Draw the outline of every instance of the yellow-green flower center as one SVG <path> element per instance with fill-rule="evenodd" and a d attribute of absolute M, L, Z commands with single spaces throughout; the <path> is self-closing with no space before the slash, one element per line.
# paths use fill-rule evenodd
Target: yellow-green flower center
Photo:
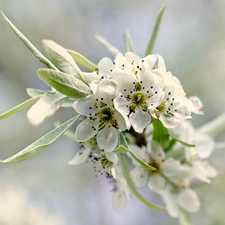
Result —
<path fill-rule="evenodd" d="M 116 113 L 115 109 L 108 107 L 110 106 L 105 106 L 103 107 L 102 107 L 99 113 L 99 117 L 100 121 L 104 124 L 114 124 L 115 122 L 115 111 Z"/>

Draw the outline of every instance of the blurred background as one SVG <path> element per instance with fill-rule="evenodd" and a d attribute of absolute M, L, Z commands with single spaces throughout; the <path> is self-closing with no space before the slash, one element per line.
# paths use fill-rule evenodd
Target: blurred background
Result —
<path fill-rule="evenodd" d="M 51 39 L 64 47 L 81 53 L 97 64 L 102 57 L 114 57 L 94 39 L 94 35 L 99 33 L 124 53 L 124 48 L 122 35 L 124 30 L 129 29 L 132 36 L 136 52 L 142 57 L 158 12 L 163 6 L 167 5 L 158 38 L 153 53 L 159 53 L 164 57 L 168 70 L 172 71 L 181 81 L 188 96 L 195 95 L 199 96 L 204 104 L 204 116 L 194 116 L 193 121 L 196 128 L 219 115 L 225 111 L 225 14 L 225 1 L 192 0 L 186 1 L 173 0 L 169 1 L 163 0 L 115 0 L 111 1 L 99 0 L 39 0 L 35 1 L 23 0 L 18 1 L 10 0 L 1 0 L 0 8 L 5 14 L 38 49 L 43 52 L 42 39 Z M 81 225 L 112 225 L 119 224 L 140 225 L 145 224 L 152 225 L 179 224 L 176 220 L 171 219 L 166 212 L 156 212 L 148 209 L 133 197 L 121 213 L 114 212 L 111 207 L 112 187 L 104 177 L 95 178 L 91 163 L 73 167 L 66 163 L 75 155 L 75 145 L 63 136 L 57 142 L 47 149 L 29 160 L 10 165 L 0 165 L 0 195 L 1 209 L 7 203 L 6 211 L 0 209 L 0 225 L 14 225 L 25 224 L 25 222 L 12 222 L 4 217 L 7 213 L 14 217 L 21 211 L 20 218 L 24 217 L 27 224 L 66 225 L 76 224 Z M 0 114 L 29 98 L 25 90 L 28 87 L 45 90 L 49 88 L 37 77 L 37 70 L 43 66 L 35 59 L 15 35 L 2 18 L 0 20 Z M 38 127 L 33 127 L 28 123 L 25 110 L 7 119 L 0 122 L 0 158 L 5 159 L 27 146 L 53 128 L 53 122 L 57 119 L 63 122 L 75 114 L 73 109 L 67 109 L 67 113 L 61 110 Z M 225 204 L 225 177 L 224 154 L 222 150 L 212 153 L 211 162 L 219 172 L 219 176 L 209 185 L 203 185 L 197 189 L 202 203 L 201 212 L 194 215 L 195 224 L 216 225 L 223 225 L 225 220 L 224 208 Z M 162 204 L 159 198 L 144 188 L 140 189 L 146 197 L 157 203 Z M 223 141 L 225 136 L 224 132 L 217 140 Z M 35 214 L 30 213 L 34 207 Z"/>

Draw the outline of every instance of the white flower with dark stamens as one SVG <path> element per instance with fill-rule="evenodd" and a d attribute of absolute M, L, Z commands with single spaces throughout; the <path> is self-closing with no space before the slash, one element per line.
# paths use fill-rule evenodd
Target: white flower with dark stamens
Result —
<path fill-rule="evenodd" d="M 118 85 L 118 89 L 120 93 L 114 101 L 115 107 L 121 114 L 125 115 L 129 115 L 130 122 L 136 132 L 142 133 L 144 129 L 151 121 L 151 116 L 149 110 L 153 109 L 158 105 L 159 105 L 162 99 L 163 93 L 161 87 L 160 89 L 162 79 L 160 73 L 153 71 L 147 71 L 143 73 L 139 78 L 134 74 L 129 74 L 124 72 L 120 72 L 115 70 L 111 74 L 112 78 L 117 81 Z"/>
<path fill-rule="evenodd" d="M 93 81 L 90 85 L 94 94 L 90 95 L 83 99 L 79 99 L 74 102 L 73 106 L 76 112 L 82 115 L 88 117 L 80 123 L 76 128 L 75 137 L 76 141 L 81 142 L 88 140 L 96 135 L 98 147 L 106 152 L 112 152 L 116 148 L 118 141 L 118 137 L 119 131 L 123 131 L 129 128 L 129 122 L 127 118 L 123 116 L 114 108 L 113 104 L 113 100 L 117 94 L 117 90 L 113 81 L 114 80 L 105 80 L 107 79 L 98 82 L 100 83 L 93 85 L 91 84 L 96 81 Z"/>
<path fill-rule="evenodd" d="M 175 160 L 171 158 L 166 159 L 165 153 L 164 152 L 161 146 L 156 142 L 152 141 L 151 145 L 149 144 L 146 149 L 146 147 L 142 147 L 141 150 L 139 147 L 131 145 L 130 148 L 133 153 L 141 159 L 150 165 L 156 168 L 156 171 L 150 171 L 145 169 L 139 165 L 135 163 L 133 163 L 137 165 L 136 166 L 131 172 L 131 176 L 137 186 L 141 187 L 148 183 L 148 187 L 155 192 L 159 194 L 162 194 L 164 188 L 166 183 L 167 179 L 172 177 L 179 173 L 180 166 L 180 162 Z"/>
<path fill-rule="evenodd" d="M 196 193 L 191 189 L 183 189 L 179 190 L 170 185 L 167 185 L 163 193 L 162 197 L 165 203 L 166 203 L 166 207 L 168 214 L 172 217 L 177 218 L 179 215 L 179 206 L 188 212 L 192 213 L 197 212 L 200 208 L 200 202 L 198 197 Z"/>
<path fill-rule="evenodd" d="M 156 71 L 160 71 L 162 75 L 162 85 L 161 87 L 163 92 L 165 93 L 162 100 L 159 105 L 157 105 L 156 109 L 151 110 L 151 115 L 154 117 L 159 119 L 163 124 L 166 128 L 173 128 L 179 125 L 180 124 L 182 120 L 191 118 L 191 110 L 187 103 L 190 101 L 185 97 L 185 93 L 177 77 L 173 76 L 170 72 L 166 72 L 166 69 L 164 61 L 162 57 L 158 55 L 158 69 L 156 69 Z"/>
<path fill-rule="evenodd" d="M 138 78 L 143 73 L 146 71 L 153 69 L 155 63 L 157 58 L 157 56 L 152 54 L 147 56 L 143 58 L 141 58 L 131 52 L 127 52 L 124 57 L 121 53 L 117 54 L 113 63 L 111 59 L 105 57 L 98 63 L 99 75 L 101 79 L 104 78 L 110 78 L 111 76 L 111 72 L 115 71 L 114 70 L 118 71 L 122 71 L 128 74 L 135 74 Z"/>

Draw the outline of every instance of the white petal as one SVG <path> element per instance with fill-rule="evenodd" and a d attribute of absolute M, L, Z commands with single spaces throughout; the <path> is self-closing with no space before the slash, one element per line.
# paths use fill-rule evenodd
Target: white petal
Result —
<path fill-rule="evenodd" d="M 123 97 L 119 96 L 115 99 L 114 100 L 114 105 L 118 112 L 119 112 L 124 115 L 128 115 L 129 114 L 129 110 L 130 102 L 126 100 L 126 98 L 122 96 Z"/>
<path fill-rule="evenodd" d="M 130 121 L 132 126 L 137 133 L 142 133 L 144 129 L 151 121 L 151 117 L 149 113 L 147 112 L 145 112 L 139 108 L 135 111 L 136 112 L 131 113 L 130 117 Z"/>
<path fill-rule="evenodd" d="M 147 163 L 150 161 L 150 155 L 147 151 L 146 147 L 145 146 L 139 147 L 136 145 L 131 144 L 130 143 L 129 148 L 134 154 L 134 155 L 138 157 L 142 160 Z M 132 161 L 134 165 L 140 165 L 137 161 L 133 159 L 133 158 L 132 156 Z M 129 157 L 129 154 L 128 155 Z"/>
<path fill-rule="evenodd" d="M 115 211 L 120 212 L 123 210 L 126 204 L 126 198 L 123 192 L 122 192 L 118 190 L 119 191 L 114 192 L 112 199 L 112 207 Z"/>
<path fill-rule="evenodd" d="M 154 175 L 154 174 L 150 176 L 149 179 L 148 185 L 149 189 L 161 195 L 162 194 L 165 187 L 165 179 L 161 176 L 157 174 Z"/>
<path fill-rule="evenodd" d="M 118 141 L 118 131 L 113 127 L 109 127 L 107 126 L 98 132 L 97 137 L 97 142 L 98 144 L 100 149 L 104 149 L 106 153 L 107 152 L 111 152 L 116 148 Z"/>
<path fill-rule="evenodd" d="M 166 128 L 174 128 L 178 126 L 181 122 L 181 120 L 174 117 L 170 118 L 166 118 L 164 114 L 162 113 L 161 112 L 159 119 Z"/>
<path fill-rule="evenodd" d="M 130 94 L 130 91 L 132 91 L 134 87 L 134 82 L 137 82 L 137 79 L 134 74 L 129 74 L 124 72 L 124 71 L 120 71 L 114 70 L 111 75 L 112 79 L 116 80 L 119 85 L 118 88 L 119 92 L 120 92 L 126 96 Z"/>
<path fill-rule="evenodd" d="M 161 164 L 163 174 L 168 177 L 171 177 L 179 173 L 180 169 L 180 162 L 176 160 L 173 159 L 173 158 L 169 158 L 165 160 L 162 164 L 162 166 Z"/>
<path fill-rule="evenodd" d="M 108 78 L 109 78 L 110 74 L 112 69 L 114 69 L 114 66 L 112 60 L 110 58 L 104 57 L 106 58 L 101 59 L 99 63 L 98 62 L 99 75 L 100 79 L 101 77 Z"/>
<path fill-rule="evenodd" d="M 217 176 L 218 174 L 215 168 L 212 167 L 207 161 L 203 161 L 203 163 L 205 170 L 206 173 L 209 178 L 213 178 Z"/>
<path fill-rule="evenodd" d="M 177 195 L 172 191 L 174 190 L 170 190 L 170 187 L 167 187 L 163 193 L 162 198 L 166 204 L 166 208 L 168 213 L 171 217 L 177 218 L 178 216 L 179 210 L 177 204 Z"/>
<path fill-rule="evenodd" d="M 143 186 L 147 183 L 148 177 L 148 171 L 145 169 L 141 167 L 135 167 L 131 172 L 130 174 L 132 179 L 138 187 L 142 187 Z"/>
<path fill-rule="evenodd" d="M 97 110 L 96 109 L 96 99 L 95 95 L 91 95 L 87 96 L 87 97 L 83 99 L 79 99 L 74 102 L 73 105 L 74 110 L 78 113 L 85 116 L 90 116 L 90 114 L 93 115 L 95 114 Z"/>
<path fill-rule="evenodd" d="M 130 121 L 126 115 L 123 115 L 118 112 L 116 112 L 115 117 L 117 121 L 117 123 L 119 127 L 120 130 L 122 131 L 129 130 L 131 126 L 131 125 Z"/>
<path fill-rule="evenodd" d="M 82 142 L 91 138 L 97 134 L 98 130 L 97 126 L 99 122 L 87 119 L 83 121 L 77 126 L 75 133 L 75 140 L 78 142 Z"/>
<path fill-rule="evenodd" d="M 202 182 L 211 183 L 211 182 L 207 175 L 207 171 L 206 170 L 203 162 L 199 160 L 197 160 L 192 163 L 193 169 L 194 174 L 196 178 L 202 181 Z"/>
<path fill-rule="evenodd" d="M 88 156 L 90 152 L 90 149 L 85 149 L 83 150 L 82 150 L 76 153 L 75 157 L 67 163 L 70 165 L 76 165 L 80 164 L 84 162 Z"/>
<path fill-rule="evenodd" d="M 193 213 L 193 212 L 197 212 L 200 208 L 200 203 L 199 199 L 197 195 L 193 190 L 189 189 L 184 189 L 178 196 L 178 197 L 177 201 L 180 206 L 187 211 Z"/>
<path fill-rule="evenodd" d="M 158 60 L 158 69 L 162 71 L 162 72 L 166 72 L 166 67 L 163 57 L 161 55 L 157 54 Z"/>
<path fill-rule="evenodd" d="M 142 60 L 144 60 L 143 65 L 146 71 L 147 70 L 151 70 L 153 67 L 157 59 L 157 56 L 153 54 L 152 54 L 150 55 L 149 55 L 143 58 Z"/>
<path fill-rule="evenodd" d="M 203 104 L 201 100 L 196 96 L 192 96 L 190 97 L 189 98 L 189 99 L 191 103 L 190 102 L 190 107 L 191 111 L 197 114 L 202 114 L 200 115 L 204 114 L 203 111 Z"/>
<path fill-rule="evenodd" d="M 200 134 L 201 135 L 197 134 L 199 135 L 196 135 L 196 145 L 195 149 L 198 154 L 198 156 L 202 159 L 208 158 L 211 154 L 214 148 L 215 144 L 212 138 L 208 136 Z"/>
<path fill-rule="evenodd" d="M 148 148 L 150 152 L 151 157 L 157 162 L 161 164 L 164 161 L 165 157 L 165 153 L 162 148 L 162 147 L 158 142 L 152 141 L 151 144 L 148 145 Z"/>
<path fill-rule="evenodd" d="M 99 75 L 95 72 L 83 72 L 83 76 L 84 76 L 86 82 L 89 84 L 94 80 L 100 80 L 100 79 Z"/>
<path fill-rule="evenodd" d="M 115 164 L 117 164 L 118 160 L 118 157 L 116 153 L 114 152 L 105 152 L 106 157 L 107 159 Z"/>

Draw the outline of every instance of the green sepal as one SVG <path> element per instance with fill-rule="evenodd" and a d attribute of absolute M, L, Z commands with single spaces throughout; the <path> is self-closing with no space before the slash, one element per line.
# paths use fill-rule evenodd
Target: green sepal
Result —
<path fill-rule="evenodd" d="M 127 149 L 130 155 L 144 168 L 151 171 L 154 171 L 157 170 L 153 167 L 149 165 L 138 157 L 131 151 L 130 150 L 127 142 L 123 134 L 121 132 L 119 135 L 119 146 L 123 146 L 126 150 Z"/>
<path fill-rule="evenodd" d="M 153 30 L 153 31 L 150 38 L 146 49 L 145 56 L 149 55 L 150 53 L 151 55 L 155 44 L 156 39 L 158 35 L 159 30 L 163 15 L 166 7 L 164 6 L 160 11 L 158 14 Z"/>
<path fill-rule="evenodd" d="M 29 99 L 22 103 L 16 106 L 11 109 L 0 115 L 0 120 L 2 120 L 10 116 L 11 116 L 16 113 L 34 104 L 40 99 L 41 95 L 34 97 Z"/>
<path fill-rule="evenodd" d="M 164 210 L 164 207 L 157 205 L 149 201 L 142 196 L 137 190 L 134 185 L 129 173 L 126 162 L 125 156 L 126 155 L 122 153 L 118 153 L 118 156 L 120 165 L 122 172 L 123 175 L 127 183 L 129 189 L 134 196 L 141 202 L 149 208 L 153 209 L 154 210 Z"/>
<path fill-rule="evenodd" d="M 153 140 L 157 142 L 161 145 L 164 150 L 169 146 L 170 141 L 168 129 L 163 126 L 162 122 L 158 119 L 152 118 L 153 130 Z"/>
<path fill-rule="evenodd" d="M 99 35 L 95 35 L 95 37 L 98 41 L 98 42 L 108 49 L 108 51 L 114 55 L 116 55 L 121 52 L 115 47 L 109 43 L 106 39 Z"/>
<path fill-rule="evenodd" d="M 80 80 L 69 74 L 64 73 L 56 71 L 49 69 L 40 69 L 38 72 L 39 77 L 43 80 L 49 85 L 54 88 L 61 93 L 69 97 L 74 98 L 83 98 L 92 93 L 90 89 L 85 83 Z"/>
<path fill-rule="evenodd" d="M 71 55 L 67 52 L 67 50 L 53 41 L 51 40 L 43 40 L 42 42 L 46 53 L 51 62 L 61 70 L 66 73 L 72 75 L 74 75 L 76 78 L 81 79 L 84 81 L 85 81 L 84 77 L 82 72 L 76 63 L 73 59 Z"/>
<path fill-rule="evenodd" d="M 13 31 L 25 45 L 30 51 L 41 63 L 46 65 L 49 68 L 57 70 L 57 68 L 38 50 L 36 48 L 22 33 L 18 30 L 4 14 L 2 11 L 1 13 L 5 20 L 11 28 Z"/>
<path fill-rule="evenodd" d="M 127 148 L 122 145 L 119 145 L 114 151 L 114 152 L 121 153 L 125 153 L 129 151 Z"/>
<path fill-rule="evenodd" d="M 66 51 L 70 54 L 74 61 L 78 63 L 84 67 L 91 71 L 94 71 L 98 69 L 98 66 L 89 60 L 84 56 L 81 54 L 75 51 L 71 50 L 66 49 L 68 50 Z"/>
<path fill-rule="evenodd" d="M 61 106 L 68 97 L 58 92 L 47 91 L 46 93 L 42 95 L 40 99 L 31 107 L 27 113 L 27 116 L 30 122 L 34 125 L 38 125 L 42 123 L 46 118 L 52 116 Z"/>
<path fill-rule="evenodd" d="M 52 144 L 62 135 L 76 122 L 79 117 L 80 116 L 75 116 L 49 132 L 27 147 L 16 154 L 4 160 L 1 160 L 0 162 L 6 164 L 18 162 L 29 158 L 35 155 L 43 150 Z"/>
<path fill-rule="evenodd" d="M 127 52 L 133 52 L 134 54 L 134 49 L 132 40 L 131 36 L 129 32 L 129 30 L 126 30 L 124 33 L 124 40 L 125 48 Z"/>
<path fill-rule="evenodd" d="M 191 225 L 193 224 L 191 218 L 190 213 L 189 213 L 180 207 L 179 208 L 179 219 L 180 225 Z"/>

